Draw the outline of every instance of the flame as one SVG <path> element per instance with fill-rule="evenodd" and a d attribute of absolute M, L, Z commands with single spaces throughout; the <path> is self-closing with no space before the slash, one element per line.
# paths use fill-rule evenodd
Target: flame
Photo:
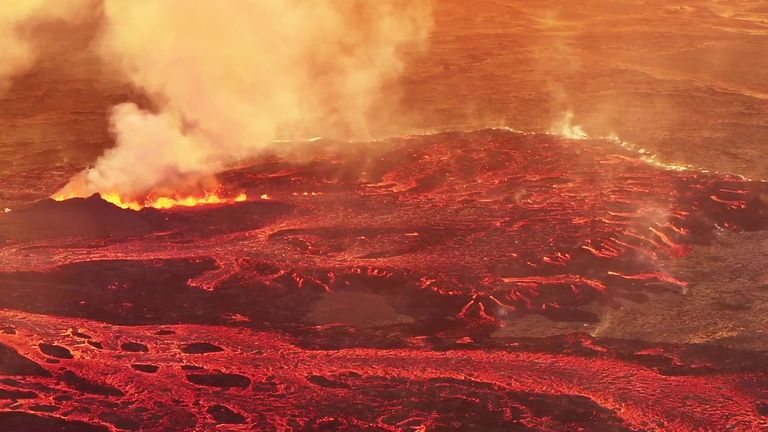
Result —
<path fill-rule="evenodd" d="M 640 158 L 645 162 L 656 167 L 668 170 L 681 171 L 689 170 L 693 167 L 685 164 L 669 163 L 659 161 L 656 156 L 649 151 L 643 148 L 639 148 L 632 144 L 621 140 L 616 134 L 612 134 L 606 137 L 599 137 L 596 139 L 604 139 L 615 142 L 628 149 L 637 152 Z M 574 125 L 574 119 L 575 115 L 572 110 L 567 110 L 564 114 L 562 119 L 554 123 L 548 132 L 550 134 L 560 135 L 565 138 L 577 140 L 583 140 L 591 138 L 580 125 Z M 700 171 L 706 172 L 704 169 Z"/>
<path fill-rule="evenodd" d="M 574 113 L 569 110 L 564 114 L 564 118 L 554 124 L 549 133 L 560 135 L 566 138 L 579 140 L 588 139 L 589 135 L 585 132 L 581 126 L 573 124 L 574 117 Z"/>
<path fill-rule="evenodd" d="M 658 168 L 675 171 L 685 171 L 693 169 L 693 167 L 686 164 L 663 162 L 657 159 L 657 155 L 653 154 L 649 151 L 643 148 L 639 148 L 633 144 L 622 140 L 616 134 L 612 134 L 605 138 L 606 139 L 617 143 L 622 147 L 631 151 L 635 151 L 639 155 L 640 159 L 649 164 Z M 698 171 L 706 172 L 706 170 L 700 170 Z"/>
<path fill-rule="evenodd" d="M 175 207 L 193 207 L 205 205 L 226 204 L 246 201 L 248 198 L 246 194 L 242 193 L 233 198 L 222 197 L 215 193 L 207 193 L 202 196 L 173 197 L 169 196 L 152 197 L 148 197 L 142 200 L 138 199 L 127 199 L 116 193 L 102 193 L 100 198 L 120 208 L 138 211 L 144 208 L 169 209 Z M 76 196 L 58 195 L 51 197 L 57 201 L 63 201 L 72 198 Z"/>

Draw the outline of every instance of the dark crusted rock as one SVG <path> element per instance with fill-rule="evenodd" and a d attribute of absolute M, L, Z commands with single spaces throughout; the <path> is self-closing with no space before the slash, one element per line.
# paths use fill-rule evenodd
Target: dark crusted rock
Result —
<path fill-rule="evenodd" d="M 182 365 L 181 368 L 183 370 L 194 371 L 198 371 L 203 370 L 206 368 L 197 365 L 193 365 L 187 364 L 189 365 Z"/>
<path fill-rule="evenodd" d="M 191 374 L 187 375 L 187 379 L 191 382 L 198 385 L 225 388 L 235 387 L 244 388 L 248 387 L 251 382 L 250 378 L 239 374 L 217 373 L 211 373 L 207 374 Z"/>
<path fill-rule="evenodd" d="M 29 391 L 18 390 L 0 389 L 0 400 L 30 399 L 34 399 L 38 397 L 36 393 Z"/>
<path fill-rule="evenodd" d="M 31 411 L 37 412 L 52 413 L 57 411 L 61 408 L 55 405 L 43 404 L 37 404 L 29 407 L 30 412 Z"/>
<path fill-rule="evenodd" d="M 207 353 L 220 352 L 224 351 L 224 349 L 216 345 L 210 343 L 204 342 L 200 342 L 196 343 L 191 343 L 183 346 L 181 349 L 182 352 L 188 354 L 203 354 Z"/>
<path fill-rule="evenodd" d="M 148 346 L 144 344 L 136 342 L 128 342 L 121 344 L 121 348 L 123 351 L 132 352 L 148 352 L 149 350 Z"/>
<path fill-rule="evenodd" d="M 38 364 L 24 357 L 10 347 L 0 344 L 0 375 L 13 375 L 36 376 L 42 376 L 46 377 L 51 375 L 48 371 Z"/>
<path fill-rule="evenodd" d="M 99 342 L 89 340 L 89 341 L 86 342 L 91 346 L 97 349 L 103 349 L 103 345 Z"/>
<path fill-rule="evenodd" d="M 136 431 L 141 427 L 140 423 L 135 420 L 123 416 L 119 414 L 110 412 L 106 412 L 99 415 L 99 419 L 103 421 L 113 425 L 117 428 L 123 430 Z"/>
<path fill-rule="evenodd" d="M 757 411 L 761 416 L 768 417 L 768 401 L 762 401 L 757 403 L 756 408 Z"/>
<path fill-rule="evenodd" d="M 212 416 L 215 421 L 220 424 L 241 424 L 245 423 L 246 419 L 244 416 L 234 411 L 228 407 L 223 405 L 215 405 L 210 407 L 205 411 Z"/>
<path fill-rule="evenodd" d="M 40 351 L 45 354 L 54 357 L 62 359 L 73 359 L 74 357 L 69 349 L 58 345 L 45 343 L 40 343 L 39 346 Z"/>
<path fill-rule="evenodd" d="M 73 236 L 80 237 L 97 237 L 109 236 L 120 237 L 144 234 L 150 232 L 163 220 L 157 212 L 150 209 L 140 212 L 122 209 L 104 201 L 98 194 L 87 198 L 77 198 L 59 202 L 49 199 L 40 201 L 25 209 L 21 209 L 7 215 L 0 223 L 0 239 L 7 238 L 39 239 L 44 238 L 56 238 Z"/>
<path fill-rule="evenodd" d="M 89 340 L 93 338 L 90 335 L 74 330 L 71 332 L 72 336 L 79 338 Z"/>
<path fill-rule="evenodd" d="M 131 367 L 136 370 L 139 371 L 147 373 L 155 373 L 159 370 L 159 366 L 147 364 L 132 364 Z"/>
<path fill-rule="evenodd" d="M 159 330 L 154 333 L 155 335 L 164 336 L 176 334 L 176 332 L 172 330 L 162 329 L 160 330 Z"/>
<path fill-rule="evenodd" d="M 349 388 L 349 385 L 339 381 L 333 380 L 323 376 L 316 375 L 312 375 L 306 378 L 311 383 L 321 387 L 330 388 Z"/>
<path fill-rule="evenodd" d="M 77 375 L 71 371 L 65 371 L 61 377 L 62 381 L 68 386 L 76 390 L 84 393 L 107 396 L 124 396 L 123 392 L 116 388 L 108 385 L 101 384 L 88 380 Z"/>
<path fill-rule="evenodd" d="M 55 432 L 109 432 L 109 429 L 101 425 L 97 425 L 80 421 L 68 420 L 57 417 L 38 415 L 24 412 L 6 411 L 0 413 L 0 430 L 9 432 L 14 431 Z"/>

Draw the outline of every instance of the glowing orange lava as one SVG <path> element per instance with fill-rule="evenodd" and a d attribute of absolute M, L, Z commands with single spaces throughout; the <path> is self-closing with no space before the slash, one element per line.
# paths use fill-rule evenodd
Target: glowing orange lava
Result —
<path fill-rule="evenodd" d="M 225 204 L 246 201 L 248 197 L 244 192 L 233 198 L 223 197 L 215 193 L 207 193 L 202 196 L 170 197 L 171 196 L 148 197 L 142 200 L 138 199 L 127 199 L 116 193 L 102 193 L 101 196 L 104 200 L 124 209 L 130 209 L 136 211 L 146 208 L 167 209 L 175 207 L 192 207 L 204 205 Z M 52 198 L 57 201 L 61 201 L 72 198 L 71 196 L 57 195 Z"/>

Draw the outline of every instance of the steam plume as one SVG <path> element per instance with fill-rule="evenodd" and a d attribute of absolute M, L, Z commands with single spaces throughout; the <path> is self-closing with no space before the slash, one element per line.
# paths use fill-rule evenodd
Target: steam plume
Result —
<path fill-rule="evenodd" d="M 431 29 L 431 4 L 429 0 L 224 0 L 216 2 L 180 0 L 112 0 L 104 2 L 105 28 L 100 49 L 106 61 L 117 66 L 130 81 L 149 96 L 152 106 L 144 108 L 129 102 L 114 107 L 110 119 L 117 146 L 107 151 L 93 166 L 74 178 L 58 195 L 71 196 L 102 192 L 133 196 L 169 188 L 197 187 L 218 170 L 275 145 L 272 141 L 326 131 L 330 125 L 342 134 L 364 136 L 373 103 L 382 94 L 382 87 L 402 71 L 404 51 L 423 46 Z"/>
<path fill-rule="evenodd" d="M 576 125 L 573 123 L 574 117 L 573 111 L 569 110 L 564 113 L 563 118 L 555 122 L 548 132 L 557 134 L 570 139 L 587 139 L 589 136 L 580 125 Z"/>
<path fill-rule="evenodd" d="M 0 94 L 4 93 L 8 88 L 10 81 L 14 76 L 24 72 L 34 64 L 36 53 L 35 45 L 31 38 L 30 31 L 31 26 L 38 23 L 59 20 L 71 21 L 79 17 L 81 13 L 87 11 L 87 6 L 92 2 L 88 0 L 72 0 L 60 1 L 38 0 L 25 0 L 21 1 L 9 1 L 3 2 L 0 13 Z"/>

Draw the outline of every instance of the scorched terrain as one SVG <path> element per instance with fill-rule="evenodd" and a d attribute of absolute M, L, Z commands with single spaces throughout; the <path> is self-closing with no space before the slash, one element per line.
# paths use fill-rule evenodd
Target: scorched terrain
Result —
<path fill-rule="evenodd" d="M 131 102 L 148 109 L 163 105 L 98 50 L 108 25 L 101 7 L 87 9 L 74 21 L 51 20 L 14 27 L 34 55 L 0 84 L 0 431 L 69 432 L 108 431 L 702 431 L 764 431 L 768 429 L 768 192 L 765 143 L 768 129 L 768 11 L 760 0 L 582 0 L 436 0 L 432 27 L 422 53 L 403 58 L 402 73 L 381 89 L 386 97 L 368 110 L 368 137 L 396 136 L 387 140 L 352 139 L 330 122 L 307 134 L 339 138 L 296 143 L 286 152 L 288 136 L 248 161 L 217 175 L 219 187 L 206 205 L 148 208 L 135 201 L 117 208 L 117 196 L 95 196 L 58 201 L 49 198 L 117 143 L 110 117 L 114 105 Z M 161 25 L 161 39 L 144 38 L 151 46 L 170 41 L 170 26 Z M 192 105 L 208 108 L 194 85 Z M 306 90 L 325 89 L 312 80 Z M 292 2 L 306 5 L 349 2 Z"/>
<path fill-rule="evenodd" d="M 651 342 L 625 337 L 597 337 L 622 310 L 643 311 L 641 320 L 659 319 L 655 309 L 690 296 L 691 281 L 673 268 L 723 234 L 766 229 L 768 185 L 736 177 L 665 166 L 614 140 L 578 140 L 493 129 L 474 132 L 405 137 L 355 146 L 327 141 L 308 143 L 316 157 L 298 163 L 276 158 L 220 174 L 222 193 L 247 193 L 247 202 L 168 209 L 123 210 L 96 196 L 59 202 L 47 199 L 0 215 L 2 328 L 0 362 L 1 429 L 35 426 L 35 430 L 211 430 L 216 424 L 220 430 L 582 430 L 595 431 L 694 430 L 759 430 L 767 426 L 766 354 L 705 344 Z"/>

